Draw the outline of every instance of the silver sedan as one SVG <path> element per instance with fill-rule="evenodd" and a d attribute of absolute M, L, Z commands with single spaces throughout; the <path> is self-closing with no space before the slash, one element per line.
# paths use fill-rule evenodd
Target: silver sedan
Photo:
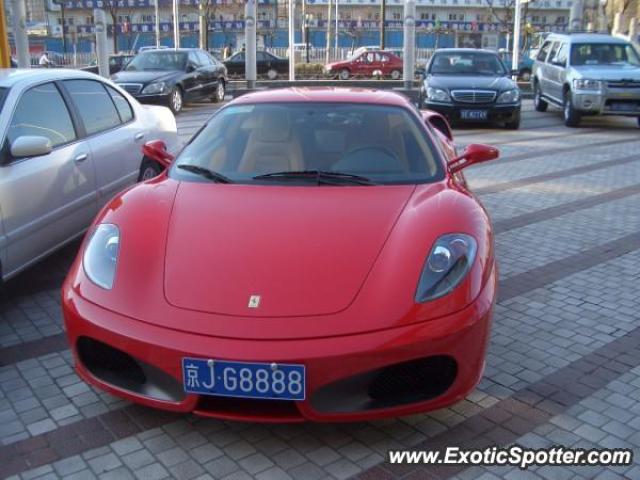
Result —
<path fill-rule="evenodd" d="M 151 178 L 160 172 L 157 163 L 144 158 L 140 147 L 148 140 L 162 139 L 173 152 L 179 148 L 175 118 L 166 107 L 142 105 L 114 84 L 90 73 L 70 70 L 26 70 L 0 69 L 0 133 L 2 140 L 0 154 L 0 280 L 6 280 L 83 233 L 102 206 L 116 193 L 139 180 Z"/>

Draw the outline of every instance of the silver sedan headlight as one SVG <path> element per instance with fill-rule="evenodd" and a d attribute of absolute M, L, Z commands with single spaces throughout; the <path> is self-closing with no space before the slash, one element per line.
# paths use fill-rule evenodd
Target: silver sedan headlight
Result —
<path fill-rule="evenodd" d="M 520 93 L 518 89 L 511 89 L 513 90 L 508 90 L 500 94 L 497 100 L 497 103 L 513 103 L 517 102 L 520 98 Z"/>
<path fill-rule="evenodd" d="M 443 89 L 428 87 L 426 91 L 427 97 L 430 100 L 440 102 L 450 102 L 451 100 L 449 95 L 447 91 Z"/>
<path fill-rule="evenodd" d="M 165 92 L 167 88 L 165 82 L 156 82 L 150 84 L 145 87 L 144 88 L 141 93 L 144 94 L 157 94 Z"/>
<path fill-rule="evenodd" d="M 99 224 L 93 231 L 85 249 L 83 257 L 83 268 L 88 278 L 97 285 L 105 289 L 112 289 L 115 276 L 120 244 L 120 233 L 118 227 L 113 224 Z"/>
<path fill-rule="evenodd" d="M 586 79 L 574 79 L 573 82 L 574 89 L 583 90 L 588 90 L 597 91 L 602 88 L 602 82 L 598 80 Z"/>

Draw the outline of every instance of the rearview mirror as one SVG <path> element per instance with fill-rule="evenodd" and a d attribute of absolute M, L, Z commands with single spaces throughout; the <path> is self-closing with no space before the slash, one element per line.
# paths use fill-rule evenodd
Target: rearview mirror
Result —
<path fill-rule="evenodd" d="M 449 168 L 452 174 L 453 173 L 457 172 L 470 165 L 479 163 L 495 159 L 499 157 L 499 152 L 497 148 L 483 144 L 469 144 L 464 150 L 462 154 L 449 161 Z"/>
<path fill-rule="evenodd" d="M 21 136 L 16 138 L 11 145 L 10 151 L 13 158 L 18 158 L 35 157 L 49 154 L 52 150 L 52 144 L 50 139 L 42 136 Z"/>
<path fill-rule="evenodd" d="M 147 142 L 143 145 L 142 150 L 144 156 L 150 159 L 155 161 L 159 164 L 164 168 L 168 168 L 171 163 L 175 157 L 168 152 L 165 142 L 161 140 L 155 140 Z"/>
<path fill-rule="evenodd" d="M 196 70 L 196 66 L 192 64 L 188 64 L 186 68 L 186 72 L 189 73 L 194 72 Z"/>

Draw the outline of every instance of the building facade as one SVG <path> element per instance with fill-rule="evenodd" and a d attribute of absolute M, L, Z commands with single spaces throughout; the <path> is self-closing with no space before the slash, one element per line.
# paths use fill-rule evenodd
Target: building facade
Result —
<path fill-rule="evenodd" d="M 513 27 L 514 0 L 417 0 L 416 40 L 418 48 L 431 48 L 437 46 L 472 46 L 490 48 L 503 47 Z M 117 50 L 130 50 L 155 43 L 155 0 L 67 0 L 64 5 L 66 43 L 74 42 L 84 51 L 93 36 L 93 8 L 106 9 L 109 22 L 109 36 L 117 35 Z M 199 17 L 202 12 L 208 19 L 208 44 L 211 49 L 227 44 L 240 48 L 244 37 L 244 0 L 180 0 L 179 9 L 181 40 L 182 46 L 196 46 L 198 42 Z M 342 47 L 380 44 L 380 0 L 338 0 L 338 44 Z M 258 44 L 267 47 L 286 47 L 288 43 L 288 2 L 280 0 L 257 0 Z M 566 31 L 572 0 L 535 0 L 524 5 L 523 22 L 527 31 Z M 296 7 L 296 42 L 304 41 L 304 14 L 306 14 L 310 45 L 317 47 L 325 47 L 329 0 L 298 0 Z M 402 47 L 403 0 L 386 0 L 385 44 L 391 48 Z M 172 45 L 173 31 L 172 2 L 167 0 L 158 0 L 162 44 Z M 47 14 L 51 37 L 62 37 L 62 8 L 47 0 Z M 335 0 L 331 18 L 335 21 Z"/>

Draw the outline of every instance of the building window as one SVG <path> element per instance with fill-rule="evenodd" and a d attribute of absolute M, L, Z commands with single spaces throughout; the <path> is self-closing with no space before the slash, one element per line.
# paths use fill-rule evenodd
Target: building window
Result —
<path fill-rule="evenodd" d="M 395 20 L 397 21 L 402 19 L 401 14 L 397 12 L 394 12 L 393 15 L 393 20 Z"/>

